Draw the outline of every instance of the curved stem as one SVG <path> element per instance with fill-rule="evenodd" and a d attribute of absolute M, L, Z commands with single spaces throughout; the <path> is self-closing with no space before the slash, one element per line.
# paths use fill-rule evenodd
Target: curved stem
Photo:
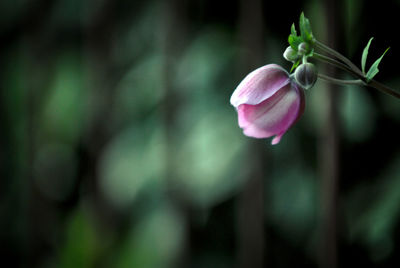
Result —
<path fill-rule="evenodd" d="M 345 80 L 333 78 L 329 76 L 322 74 L 318 74 L 318 77 L 322 80 L 336 84 L 341 85 L 358 85 L 363 86 L 367 85 L 363 81 L 359 79 L 355 80 Z"/>
<path fill-rule="evenodd" d="M 323 62 L 330 64 L 343 70 L 346 71 L 356 77 L 362 79 L 365 77 L 355 72 L 350 68 L 346 65 L 336 60 L 321 54 L 314 52 L 312 57 Z"/>
<path fill-rule="evenodd" d="M 400 93 L 385 85 L 380 83 L 375 80 L 371 80 L 367 85 L 369 87 L 371 87 L 379 90 L 385 93 L 395 97 L 399 99 L 400 99 Z"/>
<path fill-rule="evenodd" d="M 363 76 L 363 74 L 360 69 L 347 58 L 338 52 L 333 49 L 330 48 L 317 40 L 315 40 L 315 42 L 316 46 L 322 50 L 323 50 L 342 61 L 346 64 L 356 73 L 362 76 Z"/>
<path fill-rule="evenodd" d="M 323 80 L 342 85 L 355 84 L 369 87 L 377 89 L 396 98 L 400 99 L 400 93 L 393 89 L 377 81 L 372 79 L 371 81 L 367 82 L 365 77 L 361 71 L 349 60 L 345 57 L 339 53 L 317 41 L 314 41 L 316 45 L 327 52 L 335 56 L 339 59 L 346 63 L 345 64 L 337 60 L 331 58 L 327 56 L 314 52 L 312 57 L 323 62 L 330 64 L 343 70 L 360 79 L 356 80 L 343 80 L 337 79 L 320 74 L 318 76 Z"/>
<path fill-rule="evenodd" d="M 304 64 L 308 63 L 307 62 L 307 58 L 306 55 L 303 55 L 302 62 Z"/>

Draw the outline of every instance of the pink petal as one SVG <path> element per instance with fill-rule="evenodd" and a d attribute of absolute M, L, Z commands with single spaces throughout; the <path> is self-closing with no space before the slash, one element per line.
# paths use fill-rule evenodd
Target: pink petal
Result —
<path fill-rule="evenodd" d="M 243 130 L 244 134 L 251 137 L 260 138 L 265 138 L 277 135 L 271 143 L 275 144 L 279 143 L 280 139 L 290 126 L 297 120 L 304 110 L 304 97 L 301 90 L 294 84 L 289 84 L 264 101 L 256 105 L 241 104 L 238 108 L 238 117 L 239 125 Z"/>
<path fill-rule="evenodd" d="M 272 139 L 272 140 L 271 144 L 274 145 L 278 144 L 280 141 L 284 133 L 281 134 L 276 136 Z"/>
<path fill-rule="evenodd" d="M 259 68 L 255 70 L 245 77 L 244 79 L 235 90 L 231 97 L 230 101 L 233 106 L 237 108 L 240 104 L 248 104 L 255 105 L 260 103 L 273 95 L 281 88 L 285 86 L 290 83 L 289 74 L 283 68 L 278 65 L 274 64 L 270 64 Z"/>

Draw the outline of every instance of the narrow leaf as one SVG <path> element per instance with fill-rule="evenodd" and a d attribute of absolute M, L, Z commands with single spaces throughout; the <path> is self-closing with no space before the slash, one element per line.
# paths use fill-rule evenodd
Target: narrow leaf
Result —
<path fill-rule="evenodd" d="M 391 47 L 387 48 L 380 58 L 378 59 L 374 62 L 366 75 L 367 82 L 369 82 L 379 71 L 378 66 L 380 63 L 383 57 L 390 48 Z"/>
<path fill-rule="evenodd" d="M 295 63 L 294 62 L 290 71 L 291 74 L 293 70 L 297 68 L 301 61 L 301 59 L 297 60 Z"/>
<path fill-rule="evenodd" d="M 297 32 L 295 28 L 295 24 L 293 23 L 291 27 L 291 34 L 295 36 L 297 36 Z"/>
<path fill-rule="evenodd" d="M 361 63 L 362 69 L 363 74 L 365 75 L 365 67 L 367 58 L 370 45 L 373 39 L 373 36 L 369 41 L 367 45 L 366 46 L 363 51 Z"/>
<path fill-rule="evenodd" d="M 291 47 L 296 51 L 298 51 L 298 48 L 299 44 L 303 42 L 303 39 L 299 36 L 297 36 L 292 34 L 290 35 L 289 36 L 288 41 Z"/>
<path fill-rule="evenodd" d="M 304 16 L 304 12 L 302 12 L 300 16 L 300 20 L 299 25 L 302 39 L 306 41 L 312 41 L 313 38 L 311 26 L 309 20 Z"/>
<path fill-rule="evenodd" d="M 301 36 L 305 39 L 306 39 L 305 30 L 305 22 L 304 13 L 302 12 L 300 16 L 299 25 Z"/>

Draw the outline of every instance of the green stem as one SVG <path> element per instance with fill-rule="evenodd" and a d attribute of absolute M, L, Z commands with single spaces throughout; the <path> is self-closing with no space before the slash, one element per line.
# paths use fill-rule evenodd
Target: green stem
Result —
<path fill-rule="evenodd" d="M 323 62 L 330 64 L 343 70 L 360 79 L 355 80 L 344 80 L 338 79 L 323 75 L 324 74 L 319 74 L 318 77 L 326 81 L 341 85 L 349 85 L 349 84 L 365 86 L 377 89 L 396 98 L 400 99 L 400 93 L 393 89 L 373 79 L 367 82 L 365 75 L 361 71 L 361 70 L 348 59 L 344 56 L 338 52 L 315 40 L 315 43 L 317 47 L 334 56 L 343 62 L 343 63 L 337 60 L 321 54 L 314 52 L 312 57 Z"/>
<path fill-rule="evenodd" d="M 333 78 L 329 76 L 321 74 L 318 74 L 318 77 L 322 80 L 336 84 L 341 85 L 358 85 L 363 86 L 367 85 L 363 81 L 359 79 L 355 80 L 345 80 Z"/>
<path fill-rule="evenodd" d="M 326 56 L 317 53 L 313 53 L 313 58 L 332 65 L 346 71 L 356 77 L 360 79 L 358 80 L 352 80 L 355 81 L 360 81 L 363 83 L 362 85 L 373 88 L 377 89 L 385 93 L 400 99 L 400 93 L 389 87 L 383 84 L 376 81 L 377 80 L 372 80 L 367 83 L 366 81 L 366 77 L 363 75 L 355 72 L 346 65 L 336 60 Z M 339 81 L 353 81 L 351 80 L 342 80 L 333 78 L 327 79 L 320 77 L 321 79 L 332 82 L 338 84 L 343 83 Z M 332 79 L 336 79 L 333 82 Z"/>
<path fill-rule="evenodd" d="M 308 63 L 307 62 L 307 58 L 306 55 L 303 55 L 302 62 L 304 64 Z"/>
<path fill-rule="evenodd" d="M 363 74 L 361 70 L 347 58 L 338 52 L 333 49 L 330 48 L 317 40 L 315 40 L 315 43 L 317 47 L 326 52 L 334 56 L 338 59 L 342 61 L 346 64 L 356 73 L 361 76 L 363 76 Z"/>
<path fill-rule="evenodd" d="M 321 54 L 314 52 L 312 57 L 323 62 L 330 64 L 343 70 L 346 71 L 356 77 L 362 79 L 364 79 L 364 76 L 361 75 L 361 76 L 357 73 L 355 72 L 346 65 L 336 60 Z"/>
<path fill-rule="evenodd" d="M 371 80 L 367 85 L 369 87 L 371 87 L 379 90 L 385 93 L 395 97 L 399 99 L 400 99 L 400 93 L 385 85 L 380 83 L 375 80 Z"/>

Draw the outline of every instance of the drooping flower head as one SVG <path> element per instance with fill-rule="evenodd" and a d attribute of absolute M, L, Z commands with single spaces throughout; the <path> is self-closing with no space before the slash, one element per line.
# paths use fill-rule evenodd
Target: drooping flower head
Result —
<path fill-rule="evenodd" d="M 272 144 L 278 144 L 284 134 L 298 119 L 303 114 L 305 103 L 304 93 L 302 88 L 294 81 L 290 77 L 288 72 L 278 65 L 274 64 L 269 64 L 255 70 L 246 76 L 233 93 L 230 100 L 231 104 L 236 108 L 238 115 L 238 123 L 246 136 L 257 138 L 267 138 L 273 136 Z"/>

